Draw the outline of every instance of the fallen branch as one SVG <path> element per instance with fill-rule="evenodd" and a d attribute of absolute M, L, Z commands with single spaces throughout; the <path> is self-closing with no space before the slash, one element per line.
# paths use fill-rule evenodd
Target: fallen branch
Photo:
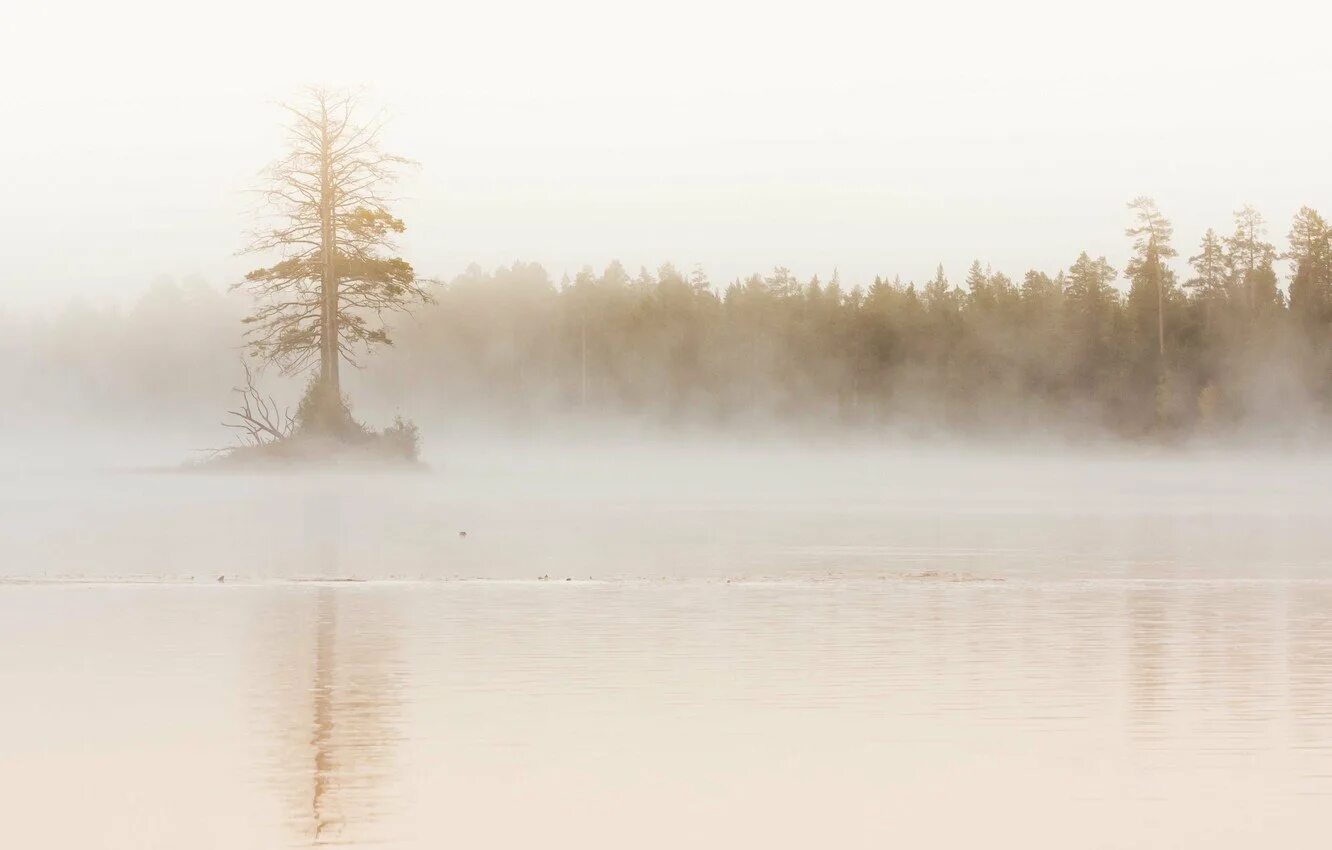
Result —
<path fill-rule="evenodd" d="M 242 362 L 245 373 L 245 386 L 232 388 L 239 399 L 237 407 L 227 411 L 231 419 L 221 422 L 223 426 L 237 431 L 242 445 L 261 446 L 289 438 L 295 430 L 295 420 L 287 408 L 280 408 L 272 396 L 264 396 L 255 386 L 250 365 Z"/>

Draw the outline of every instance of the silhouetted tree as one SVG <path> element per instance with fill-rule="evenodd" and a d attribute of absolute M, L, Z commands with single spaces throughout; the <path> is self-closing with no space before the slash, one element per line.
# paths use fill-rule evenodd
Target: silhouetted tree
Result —
<path fill-rule="evenodd" d="M 1235 213 L 1235 232 L 1226 241 L 1234 288 L 1241 294 L 1247 311 L 1251 314 L 1264 311 L 1280 298 L 1273 263 L 1276 256 L 1274 246 L 1265 240 L 1266 230 L 1265 220 L 1253 207 L 1246 205 Z"/>
<path fill-rule="evenodd" d="M 1196 276 L 1185 282 L 1185 286 L 1199 297 L 1210 299 L 1224 297 L 1227 292 L 1229 265 L 1224 244 L 1213 229 L 1208 228 L 1201 242 L 1199 254 L 1189 258 L 1189 262 L 1196 272 Z"/>
<path fill-rule="evenodd" d="M 1307 326 L 1327 323 L 1332 305 L 1332 245 L 1327 222 L 1312 208 L 1305 206 L 1300 209 L 1294 218 L 1288 238 L 1290 250 L 1283 256 L 1291 261 L 1293 275 L 1289 289 L 1289 299 L 1291 312 Z"/>
<path fill-rule="evenodd" d="M 1160 366 L 1164 368 L 1165 346 L 1165 307 L 1169 289 L 1173 286 L 1174 274 L 1166 267 L 1166 261 L 1177 255 L 1171 244 L 1173 233 L 1172 225 L 1160 212 L 1154 200 L 1145 196 L 1138 196 L 1128 205 L 1134 216 L 1134 222 L 1126 231 L 1126 235 L 1133 237 L 1134 254 L 1125 269 L 1125 276 L 1130 279 L 1129 308 L 1141 330 L 1149 317 L 1154 326 Z"/>
<path fill-rule="evenodd" d="M 381 119 L 362 122 L 357 115 L 357 100 L 352 94 L 313 87 L 300 101 L 283 106 L 290 116 L 287 153 L 268 168 L 263 196 L 275 222 L 255 233 L 247 251 L 279 254 L 277 263 L 252 271 L 237 285 L 251 291 L 259 304 L 245 320 L 250 350 L 263 361 L 275 363 L 286 373 L 298 372 L 317 362 L 318 373 L 302 412 L 307 426 L 335 432 L 351 424 L 340 389 L 339 365 L 343 359 L 354 364 L 357 353 L 391 341 L 382 319 L 384 312 L 404 310 L 429 300 L 410 264 L 393 255 L 394 236 L 404 231 L 404 223 L 390 213 L 385 190 L 407 160 L 380 150 Z"/>

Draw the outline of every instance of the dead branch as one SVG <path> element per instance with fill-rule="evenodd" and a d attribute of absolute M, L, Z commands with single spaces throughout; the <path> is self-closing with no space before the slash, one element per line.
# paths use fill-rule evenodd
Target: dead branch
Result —
<path fill-rule="evenodd" d="M 220 423 L 238 432 L 242 444 L 261 446 L 288 438 L 294 432 L 295 421 L 288 408 L 280 408 L 273 397 L 263 395 L 254 384 L 253 374 L 249 364 L 242 361 L 245 374 L 245 386 L 232 388 L 239 399 L 236 407 L 227 411 L 231 419 Z"/>

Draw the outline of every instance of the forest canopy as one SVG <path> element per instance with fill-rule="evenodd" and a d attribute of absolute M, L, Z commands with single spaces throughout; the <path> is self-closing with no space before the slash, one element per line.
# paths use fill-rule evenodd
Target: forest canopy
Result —
<path fill-rule="evenodd" d="M 1292 225 L 1289 250 L 1279 255 L 1258 212 L 1243 207 L 1227 237 L 1209 231 L 1179 274 L 1169 222 L 1148 198 L 1130 204 L 1131 259 L 1121 275 L 1105 258 L 1081 254 L 1056 271 L 1029 270 L 1017 279 L 977 262 L 956 282 L 941 268 L 926 282 L 844 282 L 838 274 L 801 280 L 784 267 L 714 286 L 698 267 L 688 272 L 670 264 L 632 274 L 617 262 L 600 271 L 588 268 L 555 284 L 539 265 L 518 264 L 487 273 L 475 266 L 442 287 L 437 303 L 402 331 L 402 348 L 386 366 L 403 389 L 457 408 L 502 407 L 517 416 L 555 408 L 630 413 L 670 422 L 831 422 L 870 427 L 883 423 L 960 430 L 1054 426 L 1137 437 L 1183 433 L 1322 419 L 1332 401 L 1332 255 L 1327 224 L 1313 209 L 1301 209 Z M 1289 294 L 1279 286 L 1281 260 L 1289 264 Z"/>
<path fill-rule="evenodd" d="M 519 263 L 489 271 L 475 266 L 430 290 L 434 301 L 393 322 L 394 344 L 363 373 L 350 376 L 359 397 L 382 409 L 402 408 L 423 419 L 497 422 L 536 428 L 559 416 L 625 417 L 669 426 L 830 425 L 873 431 L 888 425 L 924 433 L 1059 430 L 1075 434 L 1153 438 L 1257 428 L 1277 433 L 1324 425 L 1332 406 L 1332 255 L 1327 222 L 1308 207 L 1294 217 L 1285 251 L 1273 245 L 1262 216 L 1247 206 L 1192 248 L 1172 244 L 1169 223 L 1147 199 L 1137 199 L 1125 219 L 1133 258 L 1118 271 L 1104 257 L 1079 254 L 1058 267 L 1011 276 L 978 262 L 956 279 L 941 268 L 926 281 L 843 281 L 836 272 L 803 280 L 784 267 L 716 285 L 698 268 L 627 269 L 618 262 L 555 279 L 539 264 Z M 237 346 L 216 346 L 236 314 L 228 298 L 174 297 L 159 287 L 147 305 L 132 313 L 92 317 L 75 310 L 51 321 L 43 342 L 28 350 L 30 363 L 68 373 L 96 370 L 80 379 L 91 395 L 112 399 L 150 386 L 169 399 L 171 380 L 162 363 L 220 362 L 194 374 L 236 371 Z M 127 342 L 146 334 L 182 351 L 153 356 L 154 380 L 137 379 L 142 348 Z M 63 323 L 79 322 L 112 339 L 100 344 Z M 151 321 L 172 331 L 116 329 L 116 324 Z"/>

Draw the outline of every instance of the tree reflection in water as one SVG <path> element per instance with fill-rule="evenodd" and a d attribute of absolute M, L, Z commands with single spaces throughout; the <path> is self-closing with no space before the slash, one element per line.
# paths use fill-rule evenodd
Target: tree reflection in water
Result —
<path fill-rule="evenodd" d="M 282 799 L 283 815 L 298 845 L 356 843 L 377 838 L 397 794 L 392 789 L 402 700 L 402 674 L 397 642 L 398 623 L 392 594 L 366 585 L 338 582 L 337 497 L 326 494 L 313 500 L 326 522 L 307 523 L 307 575 L 323 579 L 276 591 L 260 627 L 268 676 L 260 685 L 260 713 L 270 718 L 276 744 L 265 770 Z"/>

